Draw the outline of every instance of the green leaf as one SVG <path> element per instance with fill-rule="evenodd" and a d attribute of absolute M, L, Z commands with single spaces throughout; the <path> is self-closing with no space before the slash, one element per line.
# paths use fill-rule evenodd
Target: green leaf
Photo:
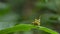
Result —
<path fill-rule="evenodd" d="M 19 24 L 21 25 L 17 25 L 13 27 L 2 30 L 0 30 L 0 34 L 5 34 L 18 31 L 28 31 L 32 29 L 33 28 L 37 28 L 38 30 L 42 30 L 49 33 L 54 34 L 58 34 L 58 32 L 52 30 L 45 27 L 39 26 L 39 29 L 38 26 L 36 26 L 29 24 Z"/>
<path fill-rule="evenodd" d="M 45 27 L 40 26 L 39 29 L 39 30 L 43 30 L 43 31 L 53 34 L 60 34 L 58 33 L 57 32 Z"/>

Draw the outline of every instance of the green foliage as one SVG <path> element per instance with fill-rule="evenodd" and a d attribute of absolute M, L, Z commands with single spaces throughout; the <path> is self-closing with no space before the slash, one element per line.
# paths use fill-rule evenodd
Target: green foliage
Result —
<path fill-rule="evenodd" d="M 10 5 L 4 3 L 0 3 L 0 16 L 4 15 L 10 11 Z"/>
<path fill-rule="evenodd" d="M 21 25 L 17 25 L 13 27 L 11 27 L 6 29 L 0 30 L 0 34 L 7 34 L 12 32 L 23 31 L 28 31 L 32 29 L 33 28 L 35 28 L 39 30 L 42 30 L 51 34 L 58 34 L 58 32 L 52 30 L 45 27 L 40 26 L 36 26 L 29 24 L 19 24 Z"/>

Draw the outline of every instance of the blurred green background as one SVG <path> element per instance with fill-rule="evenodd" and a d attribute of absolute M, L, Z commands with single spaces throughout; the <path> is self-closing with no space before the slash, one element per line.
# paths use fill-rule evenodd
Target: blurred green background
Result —
<path fill-rule="evenodd" d="M 60 32 L 60 0 L 0 0 L 0 30 L 14 26 L 22 23 L 23 24 L 31 24 L 34 19 L 37 18 L 37 19 L 40 18 L 41 20 L 41 26 L 43 26 L 49 28 L 58 32 Z M 49 33 L 42 31 L 38 31 L 37 30 L 33 31 L 21 32 L 8 33 L 11 34 L 49 34 Z"/>

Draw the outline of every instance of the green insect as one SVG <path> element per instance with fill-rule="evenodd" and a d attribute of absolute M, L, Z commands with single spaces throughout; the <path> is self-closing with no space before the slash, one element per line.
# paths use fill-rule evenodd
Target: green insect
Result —
<path fill-rule="evenodd" d="M 34 23 L 33 21 L 32 23 L 35 25 L 40 26 L 40 19 L 35 19 Z"/>

